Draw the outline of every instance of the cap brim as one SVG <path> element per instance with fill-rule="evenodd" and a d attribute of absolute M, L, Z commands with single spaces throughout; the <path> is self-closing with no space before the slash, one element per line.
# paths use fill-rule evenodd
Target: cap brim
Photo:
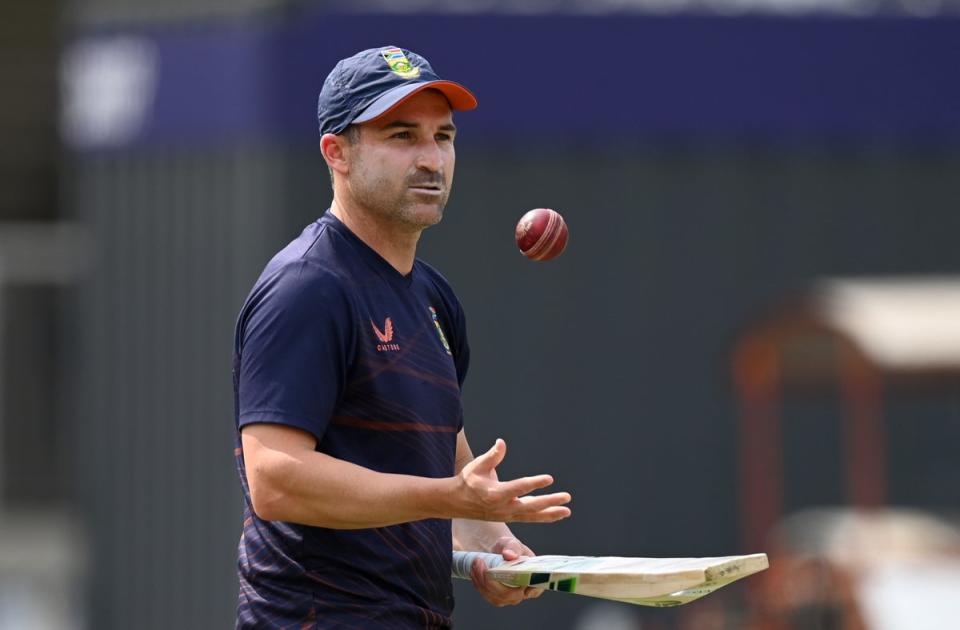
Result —
<path fill-rule="evenodd" d="M 454 111 L 466 111 L 476 108 L 478 103 L 476 97 L 465 87 L 455 82 L 443 80 L 432 81 L 402 85 L 387 91 L 379 97 L 354 119 L 352 123 L 362 123 L 371 121 L 387 113 L 415 94 L 427 89 L 435 89 L 441 92 L 447 99 Z"/>

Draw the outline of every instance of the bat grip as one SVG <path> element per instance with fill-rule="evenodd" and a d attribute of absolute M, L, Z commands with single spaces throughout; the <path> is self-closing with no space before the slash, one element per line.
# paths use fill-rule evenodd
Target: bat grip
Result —
<path fill-rule="evenodd" d="M 482 552 L 475 552 L 453 551 L 452 575 L 457 578 L 471 580 L 470 572 L 474 559 L 481 558 L 488 568 L 493 568 L 505 562 L 502 555 Z"/>

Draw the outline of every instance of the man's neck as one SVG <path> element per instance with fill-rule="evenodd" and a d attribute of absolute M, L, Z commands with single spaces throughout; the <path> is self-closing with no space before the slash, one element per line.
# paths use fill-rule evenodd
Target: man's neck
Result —
<path fill-rule="evenodd" d="M 331 206 L 331 212 L 353 233 L 403 275 L 409 274 L 413 266 L 420 232 L 405 231 L 393 223 L 385 224 L 370 213 L 342 202 L 335 196 Z"/>

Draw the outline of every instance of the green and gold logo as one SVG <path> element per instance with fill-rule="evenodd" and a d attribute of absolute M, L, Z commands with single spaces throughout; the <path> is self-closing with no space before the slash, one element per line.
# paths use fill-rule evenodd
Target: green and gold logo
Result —
<path fill-rule="evenodd" d="M 438 335 L 446 353 L 452 356 L 452 354 L 450 346 L 439 322 L 437 311 L 433 306 L 428 306 L 429 310 Z"/>
<path fill-rule="evenodd" d="M 384 48 L 381 53 L 392 72 L 403 78 L 408 79 L 419 77 L 421 68 L 413 66 L 400 48 Z"/>

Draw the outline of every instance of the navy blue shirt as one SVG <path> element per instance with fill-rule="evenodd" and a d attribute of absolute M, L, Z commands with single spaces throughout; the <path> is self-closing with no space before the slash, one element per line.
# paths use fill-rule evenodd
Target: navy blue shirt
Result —
<path fill-rule="evenodd" d="M 276 423 L 306 431 L 317 439 L 317 451 L 378 471 L 438 478 L 454 475 L 457 434 L 462 427 L 461 390 L 469 359 L 463 310 L 447 281 L 435 270 L 418 259 L 409 275 L 400 274 L 328 211 L 270 261 L 247 299 L 237 322 L 234 363 L 237 438 L 236 459 L 245 501 L 245 516 L 238 563 L 240 586 L 237 628 L 449 628 L 453 602 L 450 574 L 452 541 L 450 520 L 430 519 L 381 528 L 339 530 L 259 519 L 252 510 L 239 434 L 240 427 L 256 423 Z"/>

